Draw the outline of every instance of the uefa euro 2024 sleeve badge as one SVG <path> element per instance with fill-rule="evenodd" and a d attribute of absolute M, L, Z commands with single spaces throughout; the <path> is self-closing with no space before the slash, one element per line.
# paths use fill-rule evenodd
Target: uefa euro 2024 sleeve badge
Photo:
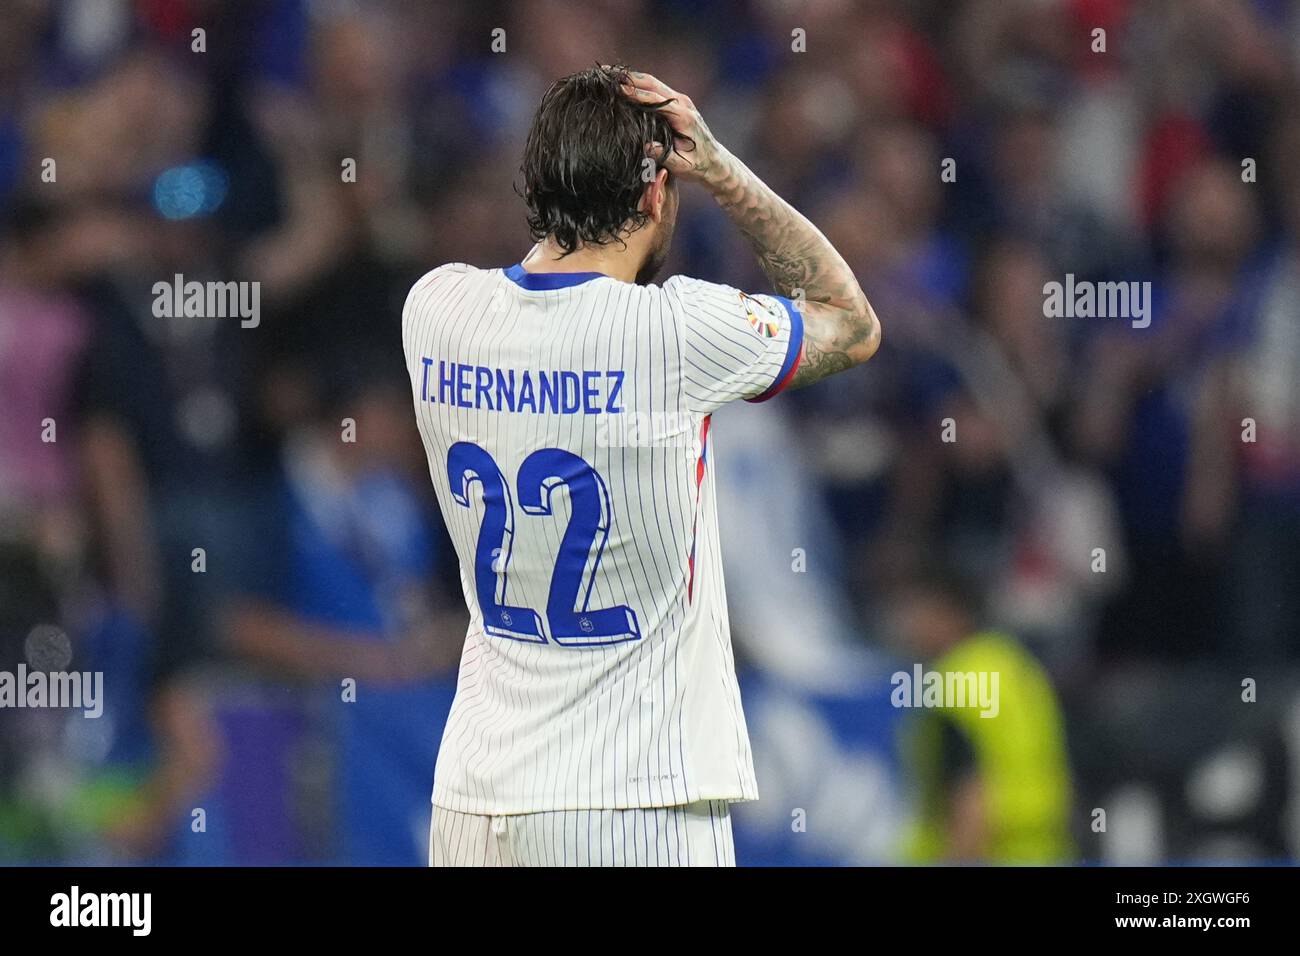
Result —
<path fill-rule="evenodd" d="M 779 321 L 765 305 L 740 291 L 739 296 L 750 324 L 759 335 L 768 339 L 776 337 L 779 333 L 780 325 Z"/>

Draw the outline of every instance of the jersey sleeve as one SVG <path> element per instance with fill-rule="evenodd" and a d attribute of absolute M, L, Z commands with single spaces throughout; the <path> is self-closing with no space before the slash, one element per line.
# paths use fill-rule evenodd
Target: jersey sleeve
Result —
<path fill-rule="evenodd" d="M 802 317 L 791 301 L 783 296 L 744 293 L 729 286 L 674 276 L 664 286 L 681 317 L 683 329 L 682 376 L 687 399 L 692 410 L 704 415 L 734 400 L 765 401 L 780 392 L 792 378 L 800 360 L 803 343 Z"/>
<path fill-rule="evenodd" d="M 455 281 L 464 276 L 468 269 L 464 263 L 449 263 L 440 266 L 426 273 L 413 284 L 406 297 L 402 312 L 402 335 L 404 344 L 409 341 L 416 327 L 423 317 L 422 313 L 424 304 L 434 289 L 442 284 Z"/>

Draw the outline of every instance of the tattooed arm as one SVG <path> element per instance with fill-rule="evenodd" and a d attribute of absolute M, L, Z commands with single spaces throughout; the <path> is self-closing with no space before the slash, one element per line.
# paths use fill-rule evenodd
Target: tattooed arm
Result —
<path fill-rule="evenodd" d="M 678 140 L 664 161 L 671 173 L 704 186 L 744 234 L 778 294 L 795 299 L 803 318 L 804 334 L 803 356 L 790 387 L 801 387 L 870 359 L 880 345 L 880 322 L 848 265 L 817 227 L 785 201 L 715 139 L 689 97 L 683 96 L 648 74 L 632 72 L 635 88 L 628 93 L 640 102 L 658 107 L 670 122 Z M 652 148 L 662 150 L 664 144 L 653 144 Z"/>
<path fill-rule="evenodd" d="M 804 321 L 804 353 L 790 386 L 795 389 L 868 360 L 878 349 L 881 332 L 878 318 L 849 267 L 824 235 L 806 218 L 775 193 L 737 158 L 723 149 L 703 181 L 721 207 L 744 234 L 777 293 L 795 299 Z"/>

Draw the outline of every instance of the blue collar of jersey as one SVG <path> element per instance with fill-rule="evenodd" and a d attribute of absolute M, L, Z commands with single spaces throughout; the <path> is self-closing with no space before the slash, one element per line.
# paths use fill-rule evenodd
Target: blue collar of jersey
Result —
<path fill-rule="evenodd" d="M 531 273 L 526 271 L 520 263 L 503 270 L 505 276 L 526 290 L 543 291 L 575 286 L 594 279 L 607 278 L 605 274 L 597 272 L 577 272 Z"/>

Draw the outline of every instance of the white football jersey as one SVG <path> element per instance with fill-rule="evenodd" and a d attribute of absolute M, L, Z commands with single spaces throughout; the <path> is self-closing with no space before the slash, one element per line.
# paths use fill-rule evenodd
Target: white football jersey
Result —
<path fill-rule="evenodd" d="M 702 800 L 755 800 L 757 791 L 731 647 L 714 494 L 710 413 L 732 400 L 769 398 L 791 379 L 802 349 L 802 322 L 789 300 L 682 277 L 643 287 L 596 273 L 540 274 L 448 264 L 425 275 L 410 291 L 403 314 L 403 341 L 418 423 L 441 510 L 458 556 L 470 619 L 454 700 L 436 766 L 433 802 L 447 810 L 492 815 L 564 810 L 676 806 Z"/>

